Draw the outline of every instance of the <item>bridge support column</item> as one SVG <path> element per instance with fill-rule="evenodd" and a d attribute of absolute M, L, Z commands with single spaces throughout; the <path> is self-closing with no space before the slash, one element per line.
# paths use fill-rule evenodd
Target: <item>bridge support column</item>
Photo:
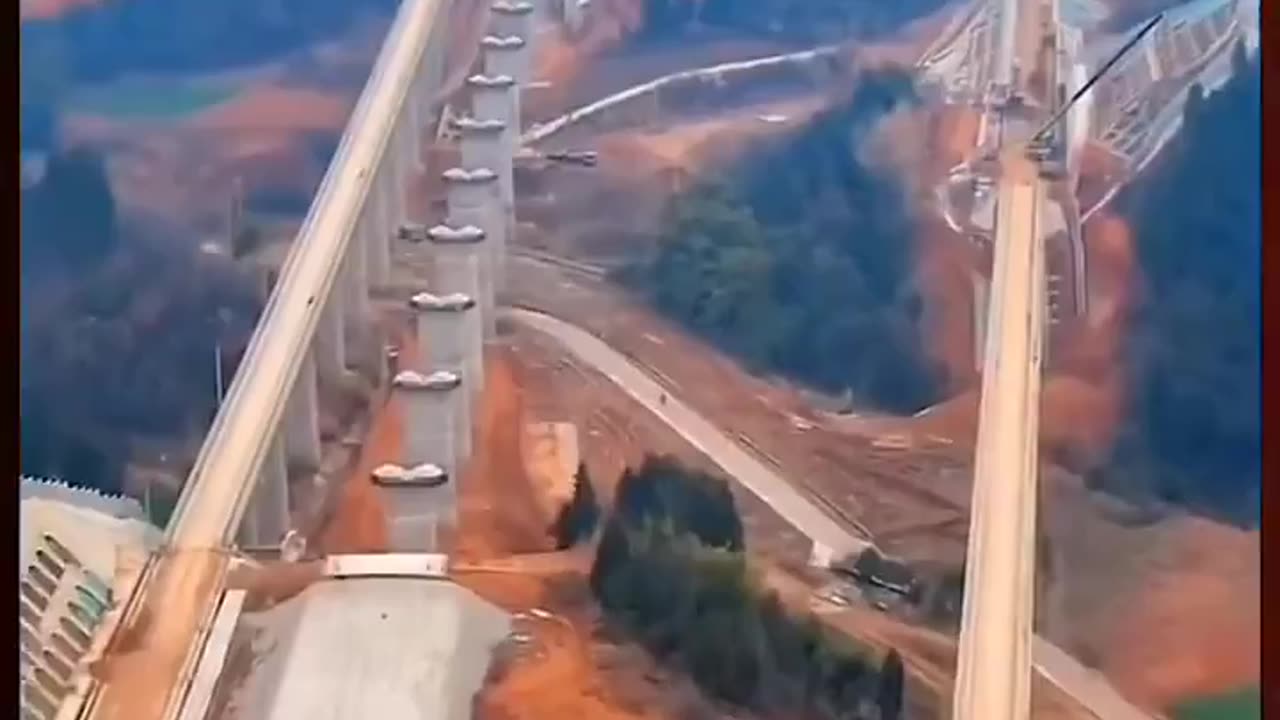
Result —
<path fill-rule="evenodd" d="M 573 33 L 577 33 L 583 24 L 584 16 L 583 7 L 578 0 L 561 0 L 562 19 L 565 26 Z"/>
<path fill-rule="evenodd" d="M 266 455 L 245 517 L 241 543 L 246 546 L 269 546 L 278 544 L 290 527 L 288 475 L 285 447 L 281 437 L 278 432 Z"/>
<path fill-rule="evenodd" d="M 343 276 L 341 272 L 337 283 L 323 309 L 317 326 L 314 350 L 318 378 L 326 382 L 339 382 L 345 373 L 346 362 L 345 323 L 343 306 L 346 288 L 342 286 Z"/>
<path fill-rule="evenodd" d="M 983 368 L 987 337 L 987 317 L 989 309 L 989 282 L 979 274 L 973 274 L 973 347 L 975 368 L 980 374 Z"/>
<path fill-rule="evenodd" d="M 484 166 L 469 171 L 458 168 L 448 169 L 443 175 L 447 192 L 447 215 L 449 223 L 456 227 L 474 225 L 484 231 L 486 241 L 481 261 L 481 295 L 477 296 L 485 329 L 488 336 L 493 334 L 496 321 L 497 293 L 504 279 L 507 256 L 507 225 L 504 210 L 500 202 L 497 174 Z"/>
<path fill-rule="evenodd" d="M 461 377 L 464 387 L 456 403 L 455 429 L 458 435 L 458 453 L 463 460 L 469 459 L 472 451 L 473 407 L 479 396 L 479 387 L 483 382 L 481 349 L 467 331 L 467 315 L 477 312 L 474 299 L 462 294 L 439 296 L 428 293 L 421 293 L 410 299 L 410 306 L 417 314 L 416 328 L 419 352 L 422 367 L 455 373 Z"/>
<path fill-rule="evenodd" d="M 408 468 L 389 463 L 373 470 L 373 480 L 385 500 L 383 505 L 387 508 L 388 552 L 439 552 L 439 528 L 450 527 L 456 524 L 456 491 L 451 487 L 457 479 L 449 477 L 443 468 L 429 464 Z"/>
<path fill-rule="evenodd" d="M 422 139 L 425 125 L 426 109 L 420 96 L 426 94 L 422 90 L 420 81 L 416 81 L 409 86 L 405 102 L 405 107 L 403 112 L 408 150 L 410 160 L 408 171 L 409 177 L 421 173 L 425 168 L 422 150 Z M 406 185 L 405 189 L 407 192 L 412 185 Z"/>
<path fill-rule="evenodd" d="M 534 8 L 532 3 L 525 0 L 495 0 L 490 7 L 490 32 L 495 35 L 516 35 L 527 39 L 531 39 Z"/>
<path fill-rule="evenodd" d="M 506 248 L 514 240 L 515 224 L 513 170 L 512 155 L 504 151 L 502 136 L 504 129 L 501 122 L 496 120 L 473 120 L 465 119 L 456 123 L 461 133 L 461 151 L 463 167 L 470 169 L 488 168 L 495 174 L 498 201 L 497 216 L 502 226 L 500 235 L 494 227 L 479 225 L 491 235 L 495 260 L 493 272 L 493 283 L 496 296 L 504 288 Z"/>
<path fill-rule="evenodd" d="M 446 80 L 447 64 L 446 59 L 449 55 L 450 43 L 450 36 L 447 23 L 437 23 L 432 27 L 423 56 L 422 63 L 418 70 L 418 81 L 422 89 L 420 96 L 423 103 L 424 117 L 432 117 L 443 102 L 442 94 Z"/>
<path fill-rule="evenodd" d="M 321 447 L 319 434 L 316 365 L 313 350 L 308 350 L 305 355 L 291 394 L 285 408 L 286 450 L 289 463 L 311 471 L 319 470 L 321 458 Z"/>
<path fill-rule="evenodd" d="M 458 374 L 441 370 L 435 370 L 428 375 L 412 371 L 400 371 L 393 380 L 393 389 L 402 400 L 405 414 L 403 466 L 413 467 L 425 464 L 433 464 L 443 469 L 450 478 L 458 478 L 463 459 L 459 456 L 458 433 L 455 429 L 458 403 L 464 400 L 461 390 L 462 379 Z"/>
<path fill-rule="evenodd" d="M 348 247 L 347 255 L 340 271 L 339 278 L 342 284 L 345 339 L 349 342 L 359 343 L 362 336 L 362 331 L 369 318 L 369 289 L 367 275 L 367 251 L 364 246 L 366 239 L 361 232 L 362 222 Z M 352 362 L 348 361 L 347 366 L 354 366 Z"/>
<path fill-rule="evenodd" d="M 504 129 L 501 135 L 503 152 L 510 156 L 514 157 L 519 145 L 518 117 L 516 115 L 516 94 L 515 81 L 511 76 L 505 75 L 492 76 L 486 75 L 472 75 L 466 82 L 471 94 L 472 110 L 475 118 L 494 119 L 503 123 Z"/>
<path fill-rule="evenodd" d="M 450 226 L 437 225 L 427 231 L 427 239 L 432 243 L 435 268 L 432 286 L 437 295 L 461 294 L 474 298 L 485 298 L 487 293 L 489 314 L 485 315 L 485 300 L 479 300 L 481 313 L 470 313 L 465 320 L 469 335 L 468 344 L 473 346 L 493 337 L 495 323 L 491 319 L 496 316 L 491 291 L 484 287 L 485 275 L 483 268 L 488 251 L 485 231 L 474 225 Z"/>
<path fill-rule="evenodd" d="M 508 76 L 513 78 L 520 89 L 531 81 L 531 71 L 528 66 L 529 60 L 526 51 L 528 44 L 522 37 L 511 35 L 501 36 L 491 35 L 483 38 L 481 44 L 484 57 L 483 62 L 484 74 L 488 76 Z M 521 117 L 521 98 L 522 90 L 518 89 L 515 95 L 513 115 L 518 121 Z M 518 133 L 522 125 L 516 125 Z"/>
<path fill-rule="evenodd" d="M 383 163 L 387 168 L 386 190 L 387 196 L 385 233 L 383 237 L 383 242 L 386 249 L 387 275 L 389 282 L 391 269 L 390 252 L 390 241 L 397 235 L 401 226 L 407 219 L 407 188 L 410 175 L 411 158 L 410 154 L 409 129 L 406 117 L 402 113 L 389 140 Z"/>
<path fill-rule="evenodd" d="M 370 193 L 366 201 L 366 209 L 357 231 L 365 250 L 365 264 L 367 287 L 371 290 L 385 285 L 389 277 L 389 238 L 391 230 L 390 218 L 394 212 L 390 206 L 393 191 L 390 164 L 383 162 L 370 188 Z"/>

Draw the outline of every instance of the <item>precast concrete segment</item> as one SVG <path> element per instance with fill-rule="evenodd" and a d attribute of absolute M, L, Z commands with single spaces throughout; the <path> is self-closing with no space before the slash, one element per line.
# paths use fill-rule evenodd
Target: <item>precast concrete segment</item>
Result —
<path fill-rule="evenodd" d="M 491 34 L 484 37 L 481 41 L 484 74 L 492 76 L 506 75 L 513 77 L 518 85 L 522 87 L 528 84 L 532 79 L 531 56 L 531 47 L 524 37 L 514 35 Z"/>
<path fill-rule="evenodd" d="M 513 158 L 511 154 L 505 153 L 502 139 L 506 131 L 505 123 L 495 118 L 479 118 L 463 117 L 454 122 L 460 134 L 460 145 L 462 165 L 467 168 L 489 168 L 496 174 L 500 197 L 505 207 L 514 203 L 514 191 L 512 174 L 513 166 Z"/>
<path fill-rule="evenodd" d="M 532 33 L 532 24 L 534 8 L 532 3 L 522 0 L 512 2 L 508 0 L 495 0 L 490 6 L 490 32 L 496 35 L 515 35 L 520 37 L 529 38 Z"/>
<path fill-rule="evenodd" d="M 420 361 L 425 369 L 437 369 L 459 374 L 464 384 L 469 384 L 478 364 L 482 367 L 480 357 L 481 349 L 468 334 L 466 325 L 467 315 L 477 313 L 476 303 L 471 297 L 461 294 L 439 296 L 424 292 L 413 296 L 409 302 L 410 309 L 415 310 Z M 457 403 L 458 412 L 455 418 L 460 458 L 469 458 L 472 451 L 472 403 L 475 393 L 465 392 Z"/>
<path fill-rule="evenodd" d="M 484 233 L 481 265 L 480 294 L 474 295 L 480 304 L 486 332 L 492 334 L 495 322 L 497 288 L 505 281 L 507 252 L 507 225 L 495 173 L 487 168 L 479 167 L 472 170 L 453 168 L 445 171 L 442 176 L 446 185 L 447 219 L 451 226 L 458 228 L 470 225 L 480 228 Z"/>
<path fill-rule="evenodd" d="M 494 118 L 505 124 L 502 136 L 505 152 L 513 157 L 517 149 L 519 132 L 516 97 L 517 93 L 514 78 L 508 75 L 498 75 L 494 76 L 479 74 L 467 77 L 466 84 L 471 93 L 473 115 L 478 118 Z"/>
<path fill-rule="evenodd" d="M 435 273 L 432 285 L 438 294 L 447 295 L 458 293 L 475 298 L 482 298 L 482 266 L 484 262 L 484 231 L 472 224 L 463 227 L 435 226 L 427 231 L 426 239 L 432 243 L 435 262 Z M 469 313 L 466 320 L 470 336 L 469 343 L 482 343 L 493 336 L 493 316 L 497 312 L 489 299 L 489 316 L 484 313 L 484 303 L 480 302 L 481 314 Z"/>
<path fill-rule="evenodd" d="M 287 402 L 287 415 L 285 419 L 286 449 L 289 462 L 310 470 L 318 469 L 320 465 L 321 451 L 319 434 L 317 376 L 313 350 L 307 350 L 292 392 Z"/>
<path fill-rule="evenodd" d="M 454 481 L 445 468 L 433 463 L 426 463 L 411 467 L 389 464 L 377 467 L 372 472 L 372 480 L 386 500 L 389 552 L 435 552 L 438 548 L 438 528 L 442 525 L 454 525 L 456 518 L 456 493 L 452 487 Z"/>
<path fill-rule="evenodd" d="M 981 398 L 963 619 L 958 655 L 954 705 L 955 720 L 1023 720 L 1029 716 L 1032 621 L 1032 595 L 1028 587 L 1035 569 L 1027 565 L 1026 552 L 1034 553 L 1034 538 L 1024 534 L 1034 528 L 1035 493 L 1036 443 L 1031 416 L 1039 411 L 1038 384 L 1030 378 L 1040 350 L 1032 345 L 1039 340 L 1042 314 L 1034 293 L 1043 286 L 1034 276 L 1039 268 L 1038 184 L 1002 180 Z"/>
<path fill-rule="evenodd" d="M 483 167 L 492 169 L 496 173 L 500 202 L 501 234 L 493 236 L 493 251 L 495 260 L 492 275 L 492 284 L 495 296 L 504 287 L 506 246 L 514 237 L 516 224 L 515 219 L 513 164 L 513 154 L 505 150 L 503 138 L 506 128 L 502 121 L 495 119 L 462 118 L 455 123 L 461 134 L 461 157 L 463 166 L 474 168 Z M 494 228 L 485 228 L 490 233 L 496 232 Z"/>
<path fill-rule="evenodd" d="M 461 376 L 456 373 L 439 370 L 426 374 L 406 370 L 397 374 L 393 380 L 393 387 L 402 400 L 405 411 L 404 444 L 404 466 L 412 466 L 431 463 L 441 466 L 453 477 L 457 476 L 460 463 L 456 430 L 457 404 L 464 401 Z"/>

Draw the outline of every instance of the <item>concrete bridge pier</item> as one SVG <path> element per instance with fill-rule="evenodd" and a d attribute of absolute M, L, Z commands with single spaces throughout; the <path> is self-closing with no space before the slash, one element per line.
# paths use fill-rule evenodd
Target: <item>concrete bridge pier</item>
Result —
<path fill-rule="evenodd" d="M 577 33 L 581 28 L 584 21 L 584 9 L 579 0 L 559 0 L 561 7 L 561 20 L 571 33 Z"/>
<path fill-rule="evenodd" d="M 407 219 L 407 195 L 412 163 L 411 134 L 403 108 L 388 141 L 382 165 L 386 167 L 386 185 L 385 190 L 387 197 L 384 240 L 387 244 L 388 278 L 390 277 L 390 241 L 399 233 L 399 229 Z"/>
<path fill-rule="evenodd" d="M 311 472 L 318 470 L 321 463 L 321 447 L 319 433 L 316 363 L 313 349 L 306 352 L 291 394 L 286 404 L 284 421 L 286 435 L 285 448 L 289 465 Z"/>
<path fill-rule="evenodd" d="M 447 221 L 456 228 L 472 224 L 485 232 L 485 241 L 481 261 L 480 294 L 474 296 L 480 306 L 481 321 L 488 337 L 493 335 L 496 325 L 498 274 L 505 264 L 506 250 L 506 223 L 498 196 L 497 175 L 487 168 L 468 170 L 453 167 L 443 173 L 447 194 Z"/>
<path fill-rule="evenodd" d="M 513 78 L 518 86 L 515 101 L 514 118 L 521 118 L 521 90 L 530 82 L 531 76 L 529 45 L 524 38 L 512 35 L 488 35 L 481 40 L 484 74 L 488 76 L 508 76 Z"/>
<path fill-rule="evenodd" d="M 495 295 L 504 287 L 505 274 L 504 270 L 507 245 L 514 240 L 515 224 L 513 171 L 513 156 L 504 150 L 502 136 L 506 129 L 501 121 L 494 119 L 477 120 L 465 118 L 456 123 L 462 135 L 461 144 L 462 165 L 466 168 L 489 168 L 496 176 L 498 202 L 498 215 L 502 227 L 500 235 L 495 227 L 480 225 L 489 233 L 496 259 L 493 270 L 493 284 Z"/>
<path fill-rule="evenodd" d="M 449 477 L 444 469 L 432 463 L 408 468 L 392 463 L 373 469 L 372 478 L 382 494 L 387 508 L 388 548 L 389 552 L 439 552 L 439 529 L 443 526 L 456 525 L 456 495 L 451 486 L 455 480 Z"/>
<path fill-rule="evenodd" d="M 423 292 L 412 297 L 409 304 L 416 313 L 419 353 L 423 367 L 448 371 L 461 376 L 465 387 L 456 403 L 458 410 L 455 419 L 460 457 L 469 458 L 471 454 L 474 407 L 479 397 L 479 386 L 483 384 L 482 348 L 475 344 L 466 327 L 467 315 L 477 313 L 475 300 L 461 293 L 444 296 L 439 296 Z"/>
<path fill-rule="evenodd" d="M 486 117 L 478 119 L 465 119 L 457 123 L 461 134 L 461 153 L 463 166 L 471 168 L 482 167 L 491 168 L 496 175 L 498 194 L 500 200 L 503 231 L 501 236 L 494 238 L 494 251 L 499 261 L 495 263 L 494 274 L 495 293 L 504 288 L 505 273 L 504 269 L 507 244 L 515 239 L 515 227 L 513 155 L 504 145 L 505 125 L 500 119 Z"/>
<path fill-rule="evenodd" d="M 411 467 L 429 463 L 443 468 L 450 478 L 457 478 L 465 457 L 460 455 L 459 430 L 455 427 L 458 413 L 457 406 L 465 398 L 461 391 L 462 379 L 459 374 L 438 369 L 427 375 L 410 370 L 398 372 L 393 381 L 393 387 L 402 400 L 405 413 L 404 436 L 404 466 Z"/>
<path fill-rule="evenodd" d="M 983 369 L 987 338 L 987 319 L 989 307 L 989 298 L 990 288 L 989 281 L 980 274 L 975 273 L 972 278 L 973 288 L 973 347 L 975 368 L 980 374 Z"/>
<path fill-rule="evenodd" d="M 383 287 L 388 283 L 390 262 L 390 232 L 394 226 L 388 221 L 393 212 L 390 205 L 392 190 L 389 164 L 384 162 L 377 171 L 369 190 L 364 211 L 357 228 L 356 234 L 365 250 L 365 274 L 368 290 Z"/>
<path fill-rule="evenodd" d="M 242 523 L 240 542 L 243 547 L 257 547 L 278 544 L 290 527 L 288 476 L 286 454 L 282 437 L 277 433 L 269 448 Z"/>
<path fill-rule="evenodd" d="M 318 380 L 325 383 L 339 383 L 345 375 L 346 359 L 344 300 L 346 289 L 343 285 L 345 273 L 340 271 L 336 286 L 325 304 L 320 316 L 316 331 L 314 350 Z"/>
<path fill-rule="evenodd" d="M 526 0 L 495 0 L 490 7 L 490 33 L 496 35 L 514 35 L 529 39 L 532 34 L 532 26 L 534 11 L 534 5 Z"/>
<path fill-rule="evenodd" d="M 478 299 L 480 313 L 469 313 L 466 320 L 470 335 L 469 344 L 482 343 L 494 337 L 496 310 L 493 304 L 491 289 L 484 288 L 486 274 L 483 269 L 487 254 L 485 230 L 473 225 L 437 225 L 426 232 L 426 239 L 432 243 L 435 262 L 435 273 L 432 286 L 438 295 L 460 294 Z M 484 301 L 486 289 L 489 299 Z"/>
<path fill-rule="evenodd" d="M 494 76 L 478 74 L 470 76 L 466 82 L 471 94 L 472 108 L 475 117 L 482 118 L 497 119 L 505 125 L 502 135 L 503 151 L 513 157 L 518 147 L 519 126 L 517 113 L 515 79 L 508 75 L 498 75 Z"/>
<path fill-rule="evenodd" d="M 427 94 L 424 84 L 419 80 L 410 84 L 406 95 L 403 113 L 404 117 L 402 121 L 404 125 L 409 158 L 408 171 L 409 176 L 414 176 L 424 171 L 425 167 L 422 150 L 423 131 L 426 125 L 425 119 L 429 112 L 429 105 L 422 100 Z M 411 190 L 411 186 L 406 186 L 406 191 Z"/>
<path fill-rule="evenodd" d="M 347 247 L 347 254 L 338 273 L 339 290 L 342 295 L 342 307 L 344 340 L 351 346 L 360 347 L 365 325 L 369 320 L 369 281 L 366 270 L 367 253 L 363 245 L 365 238 L 361 233 L 361 228 L 357 228 L 356 233 Z M 355 367 L 351 354 L 349 353 L 347 364 Z"/>

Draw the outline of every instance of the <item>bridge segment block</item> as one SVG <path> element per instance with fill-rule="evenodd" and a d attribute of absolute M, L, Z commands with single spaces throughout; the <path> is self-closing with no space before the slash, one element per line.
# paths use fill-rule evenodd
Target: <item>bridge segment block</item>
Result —
<path fill-rule="evenodd" d="M 466 387 L 456 402 L 455 428 L 458 438 L 458 451 L 461 458 L 468 459 L 472 451 L 473 405 L 479 396 L 473 386 L 481 384 L 483 375 L 481 353 L 481 347 L 469 333 L 466 324 L 469 315 L 478 312 L 475 299 L 460 293 L 442 296 L 424 292 L 413 296 L 409 302 L 410 308 L 415 311 L 420 363 L 425 368 L 448 371 L 459 376 Z"/>

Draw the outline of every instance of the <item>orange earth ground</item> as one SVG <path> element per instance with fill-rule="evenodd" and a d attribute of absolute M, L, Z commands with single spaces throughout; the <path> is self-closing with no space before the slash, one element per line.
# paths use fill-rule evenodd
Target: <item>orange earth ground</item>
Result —
<path fill-rule="evenodd" d="M 513 613 L 536 607 L 549 608 L 568 623 L 542 623 L 528 629 L 535 638 L 536 656 L 504 659 L 477 701 L 478 717 L 507 719 L 555 717 L 582 717 L 624 720 L 677 717 L 680 708 L 704 704 L 681 679 L 665 677 L 642 652 L 600 640 L 592 634 L 598 618 L 581 577 L 562 579 L 553 577 L 461 572 L 457 581 Z M 526 419 L 519 379 L 521 363 L 504 350 L 497 350 L 489 363 L 475 459 L 461 485 L 459 524 L 454 561 L 463 566 L 548 549 L 547 518 L 543 516 L 521 461 L 522 428 Z M 322 542 L 327 552 L 367 551 L 385 547 L 385 520 L 367 469 L 396 457 L 400 447 L 401 418 L 394 398 L 379 412 L 360 462 L 345 486 L 343 500 Z M 271 598 L 289 591 L 296 582 L 257 591 Z M 407 338 L 401 347 L 412 353 Z"/>

